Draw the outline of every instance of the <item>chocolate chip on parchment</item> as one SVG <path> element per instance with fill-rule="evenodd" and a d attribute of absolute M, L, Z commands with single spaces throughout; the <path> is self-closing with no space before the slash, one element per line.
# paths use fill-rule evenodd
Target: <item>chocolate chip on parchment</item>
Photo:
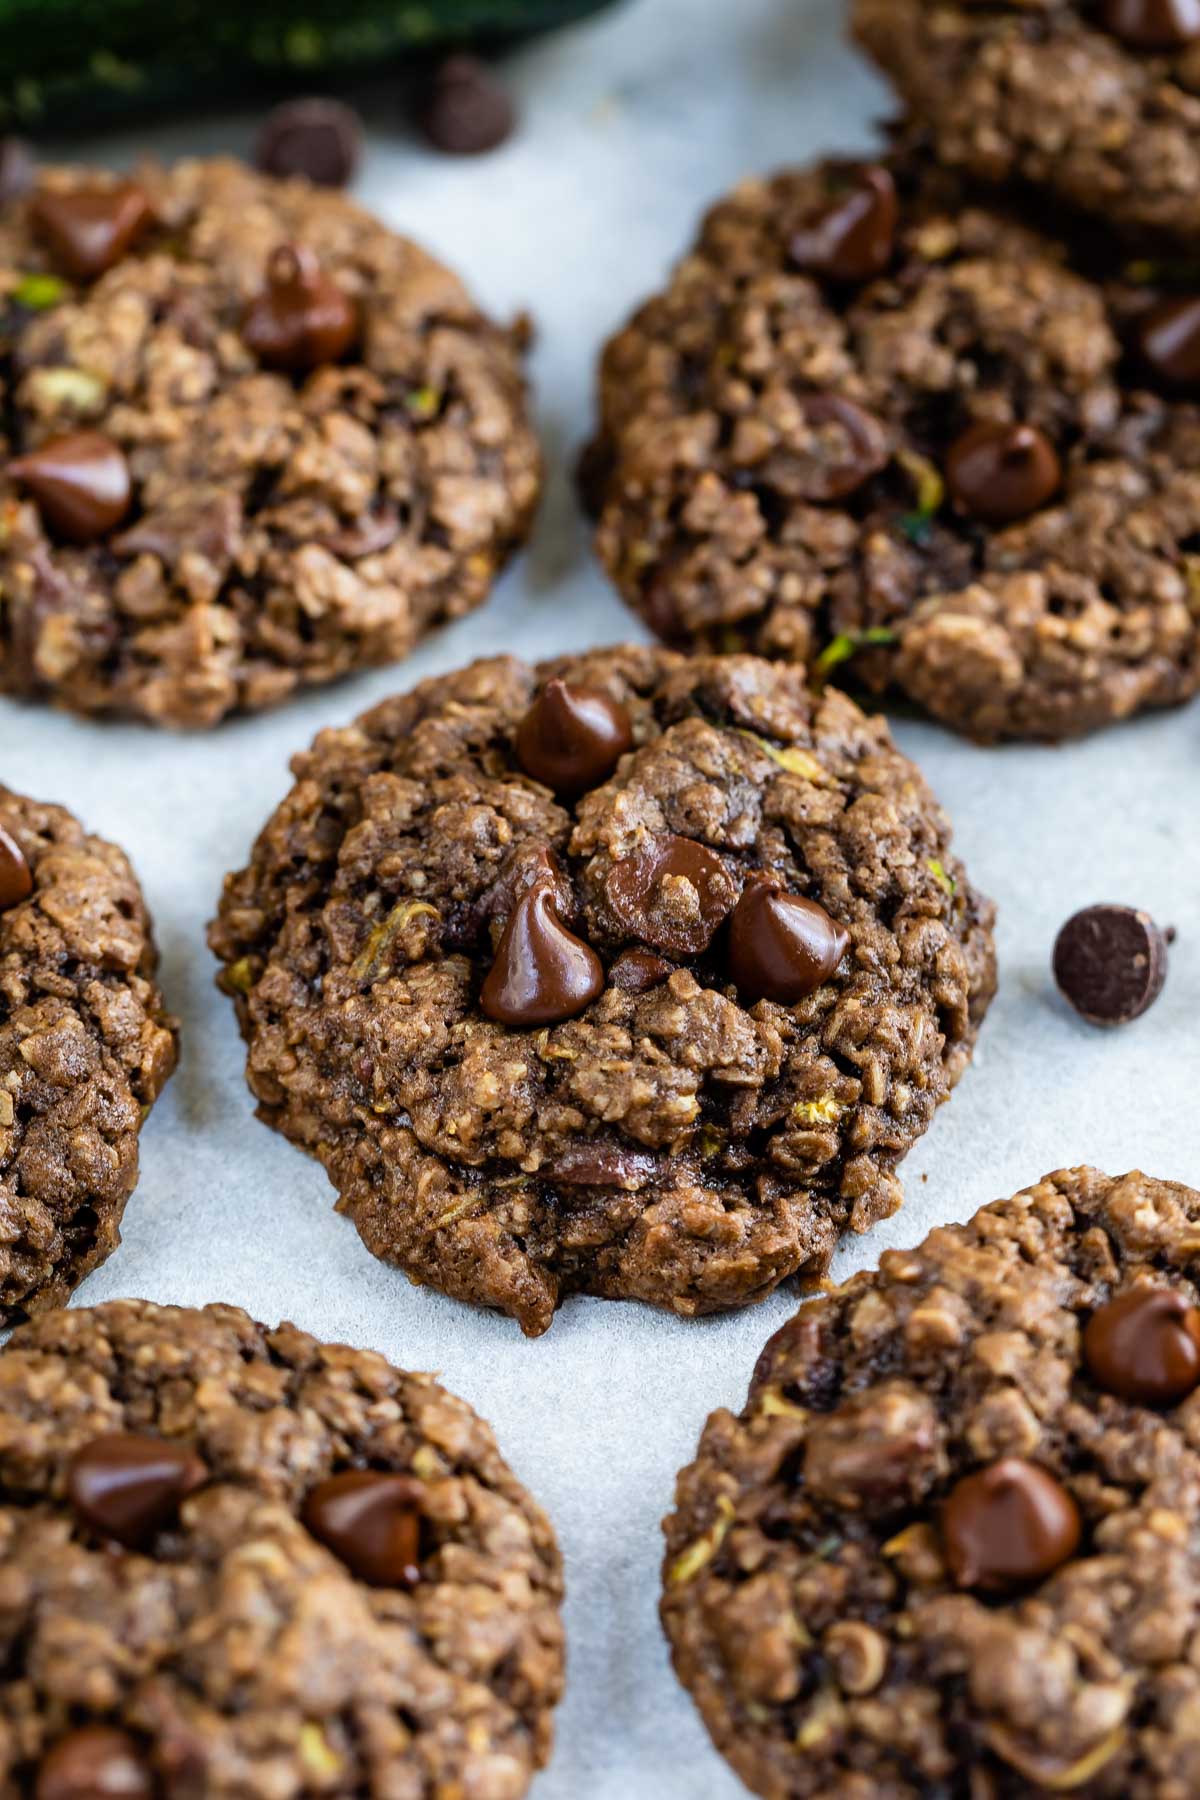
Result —
<path fill-rule="evenodd" d="M 9 909 L 29 897 L 33 888 L 33 877 L 27 861 L 18 843 L 4 827 L 0 825 L 0 912 Z"/>
<path fill-rule="evenodd" d="M 1107 1027 L 1128 1023 L 1144 1014 L 1160 996 L 1167 976 L 1168 939 L 1147 913 L 1126 906 L 1105 903 L 1084 909 L 1067 921 L 1060 931 L 1053 952 L 1053 976 L 1062 995 L 1087 1022 Z"/>
<path fill-rule="evenodd" d="M 515 741 L 516 758 L 522 770 L 561 796 L 574 797 L 606 781 L 634 740 L 627 710 L 602 692 L 555 678 L 548 681 L 519 724 Z"/>
<path fill-rule="evenodd" d="M 81 280 L 93 280 L 117 263 L 151 224 L 152 210 L 148 196 L 136 182 L 128 181 L 112 185 L 71 188 L 43 188 L 31 202 L 31 220 L 59 267 L 69 275 Z"/>
<path fill-rule="evenodd" d="M 603 966 L 593 950 L 564 926 L 556 910 L 554 888 L 548 880 L 537 880 L 519 900 L 504 929 L 492 965 L 481 990 L 481 1008 L 488 1017 L 503 1024 L 524 1027 L 562 1022 L 582 1012 L 603 990 L 605 983 Z"/>
<path fill-rule="evenodd" d="M 67 1474 L 67 1495 L 78 1518 L 96 1533 L 131 1548 L 140 1548 L 173 1519 L 180 1503 L 208 1479 L 208 1469 L 189 1443 L 142 1434 L 108 1433 L 88 1442 L 73 1457 Z"/>
<path fill-rule="evenodd" d="M 46 523 L 61 536 L 75 543 L 90 543 L 103 537 L 120 523 L 128 511 L 131 498 L 130 468 L 119 445 L 99 431 L 83 430 L 54 437 L 9 463 L 7 473 L 28 489 Z"/>
<path fill-rule="evenodd" d="M 1072 1496 L 1047 1470 L 1022 1458 L 1007 1457 L 959 1481 L 949 1494 L 942 1513 L 942 1538 L 947 1561 L 957 1586 L 1000 1592 L 1043 1579 L 1070 1559 L 1082 1538 L 1082 1521 Z"/>
<path fill-rule="evenodd" d="M 1176 1289 L 1139 1285 L 1115 1296 L 1092 1315 L 1083 1334 L 1083 1349 L 1086 1366 L 1099 1387 L 1123 1399 L 1147 1406 L 1173 1405 L 1200 1385 L 1200 1310 Z"/>
<path fill-rule="evenodd" d="M 426 137 L 437 148 L 452 155 L 476 155 L 495 149 L 512 135 L 516 121 L 515 109 L 509 94 L 488 66 L 475 57 L 460 54 L 448 58 L 435 73 L 432 88 L 419 116 Z"/>
<path fill-rule="evenodd" d="M 335 1554 L 358 1578 L 378 1587 L 412 1588 L 419 1581 L 421 1485 L 409 1475 L 376 1471 L 350 1471 L 327 1478 L 309 1493 L 302 1509 L 302 1520 L 309 1532 Z"/>
<path fill-rule="evenodd" d="M 136 1741 L 127 1732 L 111 1726 L 93 1725 L 80 1727 L 59 1740 L 44 1754 L 35 1779 L 35 1800 L 149 1800 L 155 1790 L 152 1775 Z"/>
<path fill-rule="evenodd" d="M 361 158 L 363 135 L 360 118 L 352 108 L 332 98 L 308 97 L 282 103 L 268 113 L 259 132 L 254 151 L 255 164 L 262 172 L 281 178 L 300 176 L 318 185 L 336 188 L 346 186 L 353 178 Z"/>

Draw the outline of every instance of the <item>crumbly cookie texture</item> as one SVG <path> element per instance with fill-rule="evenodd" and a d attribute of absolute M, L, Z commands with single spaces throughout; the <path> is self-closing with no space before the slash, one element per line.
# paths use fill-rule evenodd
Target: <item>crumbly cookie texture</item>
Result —
<path fill-rule="evenodd" d="M 985 180 L 1027 180 L 1061 200 L 1095 214 L 1108 228 L 1192 237 L 1200 226 L 1200 14 L 1193 5 L 1134 0 L 1082 5 L 1066 0 L 1021 0 L 984 4 L 972 0 L 855 0 L 854 29 L 858 40 L 884 70 L 916 117 L 932 129 L 940 158 Z"/>
<path fill-rule="evenodd" d="M 44 518 L 26 483 L 0 474 L 0 690 L 57 700 L 81 712 L 135 714 L 165 726 L 210 727 L 231 711 L 267 708 L 303 687 L 404 656 L 431 627 L 480 605 L 508 554 L 526 537 L 540 487 L 540 456 L 526 416 L 520 354 L 523 332 L 501 330 L 481 314 L 453 274 L 339 194 L 257 174 L 229 160 L 138 171 L 152 216 L 124 253 L 95 279 L 73 279 L 35 212 L 40 196 L 72 195 L 98 178 L 69 168 L 44 171 L 39 188 L 0 211 L 0 382 L 3 446 L 12 458 L 79 431 L 103 434 L 125 459 L 132 495 L 120 521 L 79 544 Z M 300 252 L 303 278 L 333 285 L 323 289 L 321 329 L 293 342 L 269 309 L 250 320 L 280 247 Z"/>
<path fill-rule="evenodd" d="M 871 690 L 900 692 L 942 721 L 978 739 L 1063 739 L 1193 695 L 1200 686 L 1200 590 L 1193 551 L 1200 525 L 1200 413 L 1177 397 L 1123 386 L 1130 365 L 1099 287 L 1068 267 L 1061 249 L 1003 216 L 964 201 L 958 186 L 907 146 L 878 165 L 825 164 L 747 183 L 713 210 L 664 292 L 647 302 L 605 350 L 599 377 L 600 430 L 583 463 L 584 486 L 599 514 L 597 552 L 623 595 L 667 641 L 716 648 L 738 647 L 846 673 Z M 1028 440 L 997 519 L 993 489 L 1006 471 L 966 456 L 967 434 L 1011 430 Z"/>
<path fill-rule="evenodd" d="M 120 1733 L 142 1783 L 103 1790 L 134 1794 L 295 1797 L 312 1794 L 414 1800 L 435 1794 L 518 1800 L 547 1756 L 563 1672 L 560 1559 L 549 1523 L 505 1465 L 488 1426 L 430 1376 L 400 1372 L 374 1353 L 321 1344 L 288 1323 L 270 1331 L 231 1306 L 186 1310 L 128 1301 L 47 1315 L 16 1332 L 0 1359 L 0 1782 L 6 1793 L 33 1793 L 38 1774 L 96 1726 Z M 356 1469 L 405 1475 L 420 1517 L 419 1567 L 404 1586 L 368 1585 L 304 1524 L 306 1500 L 322 1483 Z M 112 1433 L 131 1434 L 193 1459 L 186 1494 L 132 1550 L 113 1543 L 75 1503 L 81 1455 L 112 1459 Z"/>
<path fill-rule="evenodd" d="M 138 1133 L 175 1065 L 177 1031 L 156 981 L 157 955 L 145 902 L 128 860 L 120 849 L 88 833 L 66 809 L 20 796 L 0 784 L 0 1173 L 0 1322 L 57 1305 L 119 1245 L 121 1217 L 138 1176 Z"/>
<path fill-rule="evenodd" d="M 1200 1785 L 1200 1678 L 1194 1653 L 1200 1612 L 1196 1549 L 1200 1504 L 1200 1289 L 1200 1193 L 1136 1173 L 1115 1180 L 1088 1168 L 1061 1171 L 962 1225 L 935 1230 L 917 1249 L 885 1251 L 879 1266 L 802 1309 L 765 1347 L 741 1416 L 720 1410 L 708 1420 L 696 1462 L 681 1475 L 667 1533 L 663 1614 L 679 1676 L 693 1694 L 717 1746 L 755 1793 L 777 1800 L 835 1795 L 844 1800 L 915 1800 L 969 1793 L 1001 1800 L 1046 1793 L 1180 1800 Z M 1114 1389 L 1130 1378 L 1158 1391 L 1152 1400 L 1123 1399 Z M 1016 1552 L 1022 1578 L 1004 1582 L 997 1566 Z"/>
<path fill-rule="evenodd" d="M 631 646 L 531 667 L 510 658 L 482 662 L 385 703 L 294 759 L 295 785 L 261 833 L 247 868 L 228 877 L 211 939 L 248 1043 L 248 1077 L 263 1119 L 321 1158 L 367 1245 L 421 1282 L 507 1312 L 538 1334 L 570 1291 L 639 1299 L 692 1315 L 755 1301 L 793 1273 L 821 1274 L 843 1229 L 863 1230 L 901 1203 L 896 1167 L 965 1068 L 995 984 L 992 912 L 950 851 L 948 824 L 917 770 L 846 696 L 809 691 L 801 671 L 751 658 L 692 658 Z M 633 747 L 622 756 L 607 736 L 612 774 L 565 798 L 529 776 L 527 730 L 559 682 L 626 727 Z M 764 884 L 812 905 L 782 903 L 802 935 L 815 922 L 818 940 L 775 944 L 784 962 L 795 950 L 807 993 L 792 1004 L 740 990 L 730 973 L 729 917 L 750 887 Z M 573 1016 L 505 1025 L 494 972 L 501 963 L 513 974 L 552 974 Z"/>

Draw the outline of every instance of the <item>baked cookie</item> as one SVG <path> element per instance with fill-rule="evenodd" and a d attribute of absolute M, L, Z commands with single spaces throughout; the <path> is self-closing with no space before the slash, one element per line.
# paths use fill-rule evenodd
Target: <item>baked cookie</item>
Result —
<path fill-rule="evenodd" d="M 977 738 L 1063 738 L 1192 696 L 1200 685 L 1200 586 L 1194 548 L 1200 528 L 1200 415 L 1159 357 L 1135 389 L 1101 288 L 1068 267 L 1061 247 L 962 198 L 956 185 L 908 150 L 876 165 L 827 164 L 748 183 L 714 209 L 668 286 L 607 347 L 600 373 L 600 435 L 585 458 L 584 483 L 599 508 L 598 552 L 625 598 L 670 642 L 744 648 L 847 673 L 874 692 L 898 691 L 944 722 Z"/>
<path fill-rule="evenodd" d="M 16 1333 L 0 1357 L 0 1625 L 0 1786 L 6 1794 L 58 1799 L 320 1795 L 405 1800 L 436 1795 L 518 1800 L 548 1755 L 563 1673 L 560 1558 L 549 1523 L 508 1469 L 486 1424 L 429 1376 L 396 1371 L 378 1354 L 322 1344 L 287 1323 L 271 1331 L 227 1305 L 188 1310 L 127 1301 L 46 1315 Z"/>
<path fill-rule="evenodd" d="M 0 784 L 0 1323 L 62 1303 L 80 1281 L 119 1245 L 121 1216 L 138 1177 L 138 1134 L 176 1063 L 176 1029 L 156 980 L 157 954 L 142 891 L 123 851 L 86 831 L 64 808 L 24 798 Z"/>
<path fill-rule="evenodd" d="M 293 761 L 296 784 L 262 831 L 247 868 L 229 877 L 210 937 L 249 1046 L 247 1070 L 262 1118 L 321 1159 L 367 1246 L 423 1284 L 512 1314 L 530 1336 L 544 1331 L 567 1293 L 637 1298 L 690 1316 L 756 1301 L 793 1273 L 821 1274 L 843 1229 L 863 1230 L 901 1203 L 896 1167 L 965 1068 L 995 984 L 992 912 L 951 853 L 949 826 L 917 770 L 845 695 L 809 693 L 802 672 L 747 657 L 686 659 L 662 650 L 624 647 L 531 667 L 509 658 L 481 662 L 384 703 Z"/>
<path fill-rule="evenodd" d="M 1063 1171 L 908 1250 L 884 1252 L 880 1265 L 804 1308 L 767 1343 L 740 1418 L 721 1410 L 709 1418 L 695 1463 L 681 1475 L 667 1537 L 663 1615 L 679 1676 L 692 1693 L 717 1746 L 753 1791 L 770 1799 L 919 1800 L 962 1795 L 996 1800 L 1055 1793 L 1129 1800 L 1171 1800 L 1200 1791 L 1200 1562 L 1200 1193 L 1136 1173 L 1114 1180 L 1088 1168 Z"/>
<path fill-rule="evenodd" d="M 170 726 L 211 726 L 229 712 L 267 707 L 303 687 L 404 656 L 430 627 L 480 605 L 505 557 L 527 535 L 540 485 L 539 453 L 526 416 L 520 359 L 524 330 L 502 331 L 479 312 L 455 276 L 337 193 L 257 174 L 231 160 L 142 169 L 134 182 L 68 169 L 47 170 L 36 189 L 0 210 L 0 312 L 5 468 L 0 477 L 0 690 L 57 699 L 82 713 L 130 713 Z"/>
<path fill-rule="evenodd" d="M 1056 199 L 1096 214 L 1106 227 L 1192 238 L 1200 227 L 1200 4 L 1193 0 L 868 0 L 854 0 L 854 29 L 859 42 L 875 58 L 919 120 L 931 128 L 941 160 L 987 180 L 1032 182 Z"/>

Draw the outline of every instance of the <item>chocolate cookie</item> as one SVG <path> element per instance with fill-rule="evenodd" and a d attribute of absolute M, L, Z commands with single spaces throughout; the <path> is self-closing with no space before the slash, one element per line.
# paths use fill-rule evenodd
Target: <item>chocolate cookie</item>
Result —
<path fill-rule="evenodd" d="M 261 709 L 308 685 L 402 657 L 432 626 L 481 604 L 500 565 L 527 533 L 539 490 L 539 455 L 526 415 L 520 363 L 523 330 L 501 331 L 478 311 L 455 276 L 335 192 L 257 174 L 232 161 L 188 162 L 168 172 L 146 167 L 132 182 L 59 168 L 0 212 L 0 386 L 7 471 L 0 470 L 0 691 L 56 698 L 79 711 L 131 713 L 171 726 L 211 726 L 231 711 Z"/>
<path fill-rule="evenodd" d="M 1095 214 L 1106 226 L 1192 238 L 1200 226 L 1200 3 L 1196 0 L 988 0 L 854 0 L 856 37 L 892 80 L 909 107 L 933 132 L 940 158 L 989 181 L 1023 179 L 1047 190 L 1049 195 Z"/>
<path fill-rule="evenodd" d="M 148 913 L 135 874 L 122 850 L 87 833 L 66 809 L 21 797 L 0 784 L 0 1323 L 62 1303 L 82 1279 L 117 1247 L 124 1208 L 138 1177 L 138 1133 L 176 1062 L 176 1030 L 156 981 L 157 957 Z"/>
<path fill-rule="evenodd" d="M 742 1415 L 713 1414 L 668 1521 L 663 1616 L 680 1678 L 691 1691 L 717 1746 L 755 1793 L 777 1800 L 816 1795 L 913 1800 L 972 1794 L 998 1800 L 1052 1793 L 1162 1800 L 1200 1788 L 1200 1676 L 1193 1653 L 1200 1624 L 1200 1193 L 1136 1173 L 1114 1180 L 1088 1168 L 1063 1171 L 908 1250 L 885 1251 L 879 1266 L 802 1309 L 765 1347 Z"/>
<path fill-rule="evenodd" d="M 322 1344 L 287 1323 L 272 1332 L 231 1306 L 186 1310 L 130 1301 L 49 1315 L 17 1331 L 0 1357 L 0 1579 L 5 1657 L 0 1672 L 0 1787 L 43 1800 L 91 1800 L 91 1796 L 379 1796 L 456 1795 L 518 1800 L 547 1756 L 563 1670 L 560 1558 L 549 1523 L 505 1465 L 488 1426 L 430 1376 L 400 1372 L 373 1353 Z"/>
<path fill-rule="evenodd" d="M 262 831 L 247 868 L 229 877 L 210 937 L 249 1046 L 248 1075 L 262 1118 L 321 1159 L 368 1247 L 426 1285 L 511 1313 L 529 1335 L 543 1332 L 569 1292 L 642 1299 L 689 1316 L 757 1300 L 794 1272 L 821 1273 L 843 1229 L 863 1230 L 901 1203 L 896 1167 L 965 1068 L 995 984 L 991 910 L 950 852 L 948 825 L 916 769 L 846 696 L 809 693 L 802 672 L 747 657 L 686 659 L 658 650 L 625 647 L 530 667 L 510 658 L 482 662 L 387 702 L 294 760 L 296 785 Z"/>
<path fill-rule="evenodd" d="M 607 348 L 600 371 L 600 435 L 585 459 L 584 484 L 599 509 L 598 553 L 625 597 L 665 639 L 715 648 L 738 646 L 848 674 L 874 692 L 897 691 L 974 738 L 1063 738 L 1192 696 L 1200 685 L 1200 414 L 1170 370 L 1171 354 L 1127 358 L 1101 288 L 1067 265 L 1063 249 L 1005 217 L 964 202 L 955 184 L 906 149 L 877 165 L 828 164 L 749 183 L 713 210 L 664 293 L 647 303 Z"/>

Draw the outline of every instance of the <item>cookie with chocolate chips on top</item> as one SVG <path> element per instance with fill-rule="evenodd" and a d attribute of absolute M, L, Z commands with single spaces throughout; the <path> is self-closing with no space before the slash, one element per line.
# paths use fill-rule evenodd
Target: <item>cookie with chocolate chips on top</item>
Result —
<path fill-rule="evenodd" d="M 632 646 L 530 666 L 509 658 L 482 662 L 385 703 L 294 759 L 296 785 L 262 830 L 246 868 L 228 877 L 210 939 L 248 1044 L 247 1073 L 262 1118 L 320 1159 L 368 1247 L 419 1282 L 511 1314 L 530 1335 L 544 1331 L 571 1292 L 644 1300 L 688 1316 L 750 1303 L 795 1274 L 821 1275 L 843 1230 L 863 1231 L 901 1203 L 897 1167 L 965 1068 L 994 989 L 993 912 L 951 852 L 949 826 L 917 770 L 844 694 L 810 691 L 800 670 L 751 658 L 692 658 Z"/>

